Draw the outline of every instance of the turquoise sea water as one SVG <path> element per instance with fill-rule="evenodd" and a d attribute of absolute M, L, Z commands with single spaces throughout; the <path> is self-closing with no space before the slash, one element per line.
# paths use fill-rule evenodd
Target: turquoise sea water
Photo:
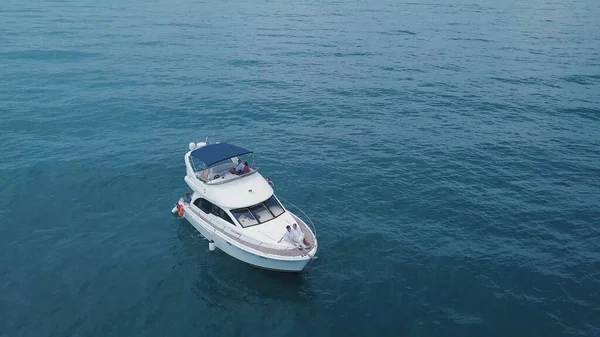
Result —
<path fill-rule="evenodd" d="M 597 0 L 443 2 L 347 1 L 125 1 L 60 1 L 4 0 L 0 6 L 0 336 L 595 336 L 600 328 L 600 5 Z M 208 134 L 213 140 L 230 141 L 255 151 L 262 173 L 275 181 L 276 192 L 304 209 L 315 222 L 320 240 L 319 258 L 300 275 L 281 275 L 252 268 L 219 252 L 208 252 L 208 245 L 189 224 L 171 217 L 170 206 L 185 192 L 183 155 L 190 141 L 202 141 Z"/>

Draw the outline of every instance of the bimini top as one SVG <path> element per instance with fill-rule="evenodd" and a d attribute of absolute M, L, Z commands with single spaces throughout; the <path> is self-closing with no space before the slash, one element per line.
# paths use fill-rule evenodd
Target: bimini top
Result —
<path fill-rule="evenodd" d="M 199 148 L 191 152 L 191 156 L 201 161 L 208 167 L 218 162 L 234 157 L 246 154 L 252 153 L 252 151 L 247 150 L 243 148 L 230 144 L 226 143 L 219 143 L 215 144 L 210 144 Z"/>

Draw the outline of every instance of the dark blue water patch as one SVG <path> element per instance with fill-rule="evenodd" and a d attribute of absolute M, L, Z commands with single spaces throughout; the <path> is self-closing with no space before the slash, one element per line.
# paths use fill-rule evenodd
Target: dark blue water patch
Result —
<path fill-rule="evenodd" d="M 236 82 L 239 84 L 246 85 L 255 88 L 265 88 L 282 89 L 289 88 L 293 86 L 291 83 L 280 81 L 258 80 L 241 80 Z"/>
<path fill-rule="evenodd" d="M 400 93 L 396 90 L 391 88 L 364 88 L 359 90 L 352 90 L 330 89 L 326 89 L 325 92 L 329 93 L 336 96 L 347 97 L 352 97 L 356 98 L 365 97 L 375 98 L 386 97 L 396 97 Z"/>
<path fill-rule="evenodd" d="M 226 63 L 232 66 L 244 68 L 261 67 L 267 65 L 268 65 L 268 63 L 263 61 L 246 59 L 234 59 L 236 60 L 231 60 Z"/>
<path fill-rule="evenodd" d="M 491 77 L 492 80 L 520 86 L 535 85 L 542 85 L 547 86 L 553 88 L 562 88 L 556 81 L 553 81 L 549 79 L 533 78 L 511 78 Z"/>
<path fill-rule="evenodd" d="M 380 34 L 393 36 L 402 35 L 416 35 L 418 34 L 414 32 L 409 30 L 392 30 L 390 31 L 384 31 Z"/>
<path fill-rule="evenodd" d="M 256 34 L 256 36 L 267 37 L 290 37 L 290 35 L 288 34 L 274 33 L 271 33 L 267 34 Z"/>
<path fill-rule="evenodd" d="M 432 65 L 436 68 L 445 70 L 449 70 L 455 72 L 462 72 L 466 69 L 464 67 L 456 64 L 448 63 L 447 64 L 439 65 Z"/>
<path fill-rule="evenodd" d="M 600 75 L 570 75 L 562 78 L 563 81 L 570 83 L 575 83 L 585 85 L 591 85 L 600 83 Z"/>
<path fill-rule="evenodd" d="M 6 52 L 0 54 L 0 57 L 15 60 L 31 60 L 49 62 L 76 62 L 98 57 L 102 54 L 78 51 L 58 50 L 43 50 L 29 50 Z"/>
<path fill-rule="evenodd" d="M 162 27 L 166 27 L 170 28 L 177 27 L 181 27 L 193 29 L 204 28 L 212 28 L 211 24 L 200 22 L 190 23 L 177 20 L 173 20 L 173 21 L 163 23 L 161 22 L 156 22 L 152 24 L 153 26 Z"/>
<path fill-rule="evenodd" d="M 372 56 L 376 55 L 375 53 L 367 52 L 346 52 L 348 53 L 336 52 L 338 53 L 334 53 L 333 56 L 338 57 L 353 57 L 368 56 Z"/>
<path fill-rule="evenodd" d="M 176 46 L 184 46 L 185 44 L 178 43 L 174 43 L 171 41 L 157 40 L 153 40 L 155 41 L 146 41 L 138 42 L 137 45 L 151 47 L 157 47 Z"/>
<path fill-rule="evenodd" d="M 329 53 L 321 51 L 315 50 L 308 51 L 302 50 L 296 50 L 298 51 L 293 51 L 278 53 L 278 55 L 285 56 L 297 57 L 308 58 L 320 57 L 324 57 L 329 55 Z"/>
<path fill-rule="evenodd" d="M 412 35 L 416 35 L 418 34 L 414 32 L 409 30 L 396 30 L 391 32 L 395 33 L 404 34 Z"/>
<path fill-rule="evenodd" d="M 347 97 L 351 97 L 353 95 L 353 91 L 351 90 L 330 89 L 326 89 L 326 91 L 332 94 L 339 96 Z"/>
<path fill-rule="evenodd" d="M 558 110 L 558 113 L 563 113 L 567 115 L 574 115 L 585 118 L 586 119 L 590 119 L 596 121 L 600 120 L 600 109 L 596 108 L 580 107 L 574 107 L 572 108 L 565 108 Z"/>
<path fill-rule="evenodd" d="M 399 66 L 393 67 L 395 66 L 381 66 L 380 69 L 385 71 L 396 72 L 405 72 L 418 73 L 422 73 L 426 72 L 422 69 L 416 68 L 406 68 Z M 411 78 L 406 78 L 409 79 L 413 79 Z"/>
<path fill-rule="evenodd" d="M 449 38 L 449 40 L 456 41 L 463 41 L 476 42 L 480 42 L 489 43 L 494 42 L 491 40 L 479 38 Z"/>
<path fill-rule="evenodd" d="M 421 83 L 417 85 L 417 87 L 422 88 L 439 88 L 447 90 L 457 89 L 457 86 L 450 83 L 444 82 L 424 82 L 426 83 Z"/>
<path fill-rule="evenodd" d="M 42 13 L 47 12 L 46 10 L 39 8 L 3 8 L 5 9 L 0 9 L 0 13 Z"/>
<path fill-rule="evenodd" d="M 96 89 L 108 87 L 119 88 L 129 88 L 142 86 L 148 84 L 142 81 L 132 80 L 115 80 L 109 81 L 104 77 L 99 77 L 101 78 L 91 79 L 85 82 L 84 83 L 86 87 L 92 89 Z"/>

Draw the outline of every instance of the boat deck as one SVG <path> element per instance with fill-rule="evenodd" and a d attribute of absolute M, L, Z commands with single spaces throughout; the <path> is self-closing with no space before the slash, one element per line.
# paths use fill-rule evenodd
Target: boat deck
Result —
<path fill-rule="evenodd" d="M 253 239 L 225 226 L 222 226 L 214 223 L 208 218 L 190 206 L 185 206 L 185 212 L 191 212 L 196 216 L 200 218 L 205 222 L 211 225 L 214 232 L 218 231 L 220 232 L 229 238 L 249 248 L 254 249 L 268 255 L 294 257 L 306 256 L 308 252 L 313 251 L 316 238 L 305 222 L 295 215 L 292 214 L 298 225 L 304 234 L 306 239 L 313 246 L 308 250 L 302 250 L 298 247 L 286 247 L 285 249 L 281 246 L 267 243 L 256 240 Z"/>

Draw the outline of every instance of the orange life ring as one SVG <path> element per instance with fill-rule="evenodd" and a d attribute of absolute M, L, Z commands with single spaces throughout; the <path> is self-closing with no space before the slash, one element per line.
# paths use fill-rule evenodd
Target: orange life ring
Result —
<path fill-rule="evenodd" d="M 182 204 L 178 204 L 177 208 L 178 214 L 179 217 L 183 217 L 184 213 L 184 208 Z"/>

